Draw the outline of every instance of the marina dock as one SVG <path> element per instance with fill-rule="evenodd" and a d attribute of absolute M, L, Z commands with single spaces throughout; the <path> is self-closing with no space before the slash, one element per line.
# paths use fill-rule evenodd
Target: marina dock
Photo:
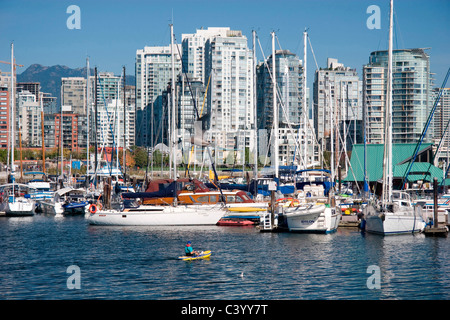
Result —
<path fill-rule="evenodd" d="M 359 227 L 360 223 L 360 220 L 359 220 L 357 215 L 342 215 L 341 219 L 339 223 L 339 227 Z"/>
<path fill-rule="evenodd" d="M 423 232 L 425 235 L 426 236 L 443 237 L 447 237 L 448 233 L 448 227 L 444 226 L 439 226 L 437 227 L 429 227 L 425 228 Z"/>

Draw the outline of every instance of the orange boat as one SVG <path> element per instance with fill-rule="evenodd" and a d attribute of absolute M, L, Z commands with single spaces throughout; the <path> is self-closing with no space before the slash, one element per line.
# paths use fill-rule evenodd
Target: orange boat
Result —
<path fill-rule="evenodd" d="M 174 203 L 175 197 L 175 189 L 177 195 L 183 192 L 195 191 L 196 192 L 205 192 L 211 190 L 200 181 L 195 179 L 191 180 L 186 178 L 187 179 L 180 179 L 176 180 L 170 179 L 162 179 L 154 180 L 149 183 L 145 192 L 134 195 L 133 198 L 137 197 L 141 198 L 144 205 L 170 205 Z M 129 194 L 125 194 L 124 197 L 130 196 Z"/>
<path fill-rule="evenodd" d="M 176 198 L 178 204 L 190 205 L 191 204 L 215 204 L 220 202 L 222 196 L 224 197 L 227 204 L 245 205 L 245 203 L 254 204 L 255 202 L 248 196 L 246 192 L 239 190 L 225 190 L 221 192 L 218 190 L 211 190 L 210 188 L 206 187 L 204 183 L 195 179 L 179 179 L 175 181 L 171 179 L 158 179 L 150 182 L 145 192 L 133 193 L 122 193 L 123 198 L 140 198 L 143 205 L 169 205 L 173 204 Z"/>

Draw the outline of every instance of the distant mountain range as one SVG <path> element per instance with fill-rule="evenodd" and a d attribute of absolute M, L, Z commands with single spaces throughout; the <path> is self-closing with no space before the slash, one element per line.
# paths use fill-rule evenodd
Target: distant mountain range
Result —
<path fill-rule="evenodd" d="M 55 97 L 57 98 L 57 106 L 60 102 L 60 97 L 61 77 L 86 77 L 86 67 L 73 69 L 66 66 L 57 65 L 53 66 L 43 66 L 39 64 L 32 64 L 22 73 L 17 75 L 17 82 L 39 82 L 41 87 L 41 92 L 51 93 Z M 126 85 L 135 85 L 135 75 L 126 75 Z M 94 70 L 92 67 L 89 74 L 94 75 Z"/>

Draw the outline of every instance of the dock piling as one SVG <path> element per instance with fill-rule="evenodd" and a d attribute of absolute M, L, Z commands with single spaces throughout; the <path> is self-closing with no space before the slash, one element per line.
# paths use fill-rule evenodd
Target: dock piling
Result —
<path fill-rule="evenodd" d="M 446 237 L 448 234 L 448 228 L 445 226 L 441 227 L 439 226 L 438 215 L 438 185 L 437 178 L 435 177 L 433 182 L 434 204 L 434 214 L 433 225 L 431 226 L 427 226 L 424 230 L 424 234 L 427 236 L 437 236 Z"/>

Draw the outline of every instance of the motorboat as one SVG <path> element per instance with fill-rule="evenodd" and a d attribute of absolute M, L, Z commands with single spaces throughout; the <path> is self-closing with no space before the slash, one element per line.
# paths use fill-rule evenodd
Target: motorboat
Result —
<path fill-rule="evenodd" d="M 35 201 L 31 197 L 30 193 L 34 193 L 35 189 L 25 184 L 14 183 L 11 183 L 0 186 L 1 203 L 0 207 L 2 212 L 3 210 L 6 216 L 33 216 L 35 213 Z"/>
<path fill-rule="evenodd" d="M 59 216 L 64 215 L 64 216 L 75 215 L 85 215 L 89 206 L 89 202 L 87 200 L 85 196 L 86 191 L 82 188 L 65 187 L 54 192 L 53 198 L 39 201 L 40 208 L 43 214 L 47 214 Z"/>

